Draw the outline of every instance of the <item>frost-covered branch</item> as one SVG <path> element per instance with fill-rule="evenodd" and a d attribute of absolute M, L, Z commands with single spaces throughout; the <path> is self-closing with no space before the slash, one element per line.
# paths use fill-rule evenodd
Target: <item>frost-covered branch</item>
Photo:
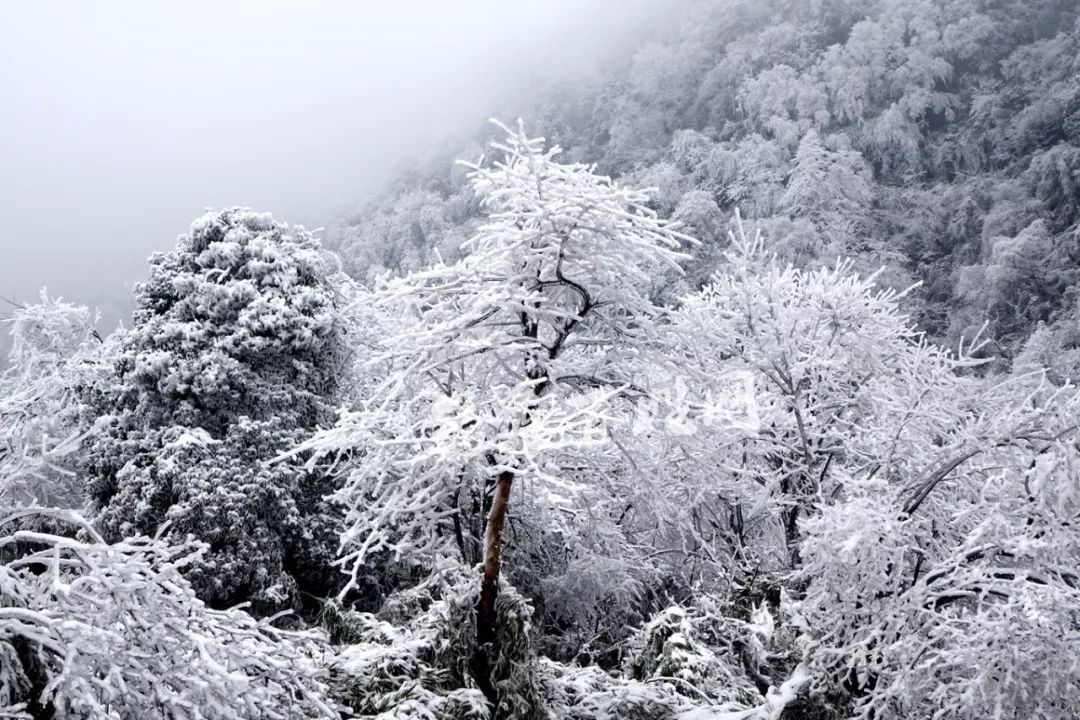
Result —
<path fill-rule="evenodd" d="M 338 718 L 336 710 L 326 698 L 317 663 L 324 652 L 319 634 L 276 630 L 269 620 L 258 622 L 241 609 L 211 610 L 198 600 L 180 571 L 205 549 L 192 541 L 173 544 L 142 537 L 107 545 L 98 539 L 82 540 L 40 532 L 18 531 L 0 537 L 0 692 L 0 712 L 15 713 L 20 705 L 31 713 L 51 712 L 60 717 L 115 718 L 161 717 L 188 720 Z M 51 512 L 50 517 L 69 521 L 93 534 L 80 517 Z M 11 516 L 0 519 L 0 527 L 10 527 Z"/>

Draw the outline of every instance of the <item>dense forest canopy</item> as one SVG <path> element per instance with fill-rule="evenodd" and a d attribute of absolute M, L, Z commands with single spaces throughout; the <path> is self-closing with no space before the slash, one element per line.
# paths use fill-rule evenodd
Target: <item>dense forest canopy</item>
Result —
<path fill-rule="evenodd" d="M 1067 0 L 775 0 L 771 2 L 682 0 L 652 36 L 599 79 L 538 90 L 526 122 L 489 126 L 462 150 L 400 175 L 376 201 L 328 230 L 325 244 L 306 230 L 241 207 L 206 212 L 169 252 L 151 257 L 147 280 L 135 288 L 133 326 L 102 336 L 93 311 L 49 296 L 11 308 L 10 367 L 0 375 L 0 718 L 555 720 L 868 720 L 1080 718 L 1080 414 L 1077 249 L 1080 227 L 1080 7 Z"/>

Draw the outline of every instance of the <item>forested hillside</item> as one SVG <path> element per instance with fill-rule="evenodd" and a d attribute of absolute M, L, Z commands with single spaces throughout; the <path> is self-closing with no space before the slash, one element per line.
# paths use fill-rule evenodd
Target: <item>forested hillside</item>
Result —
<path fill-rule="evenodd" d="M 168 251 L 151 257 L 130 327 L 101 336 L 92 310 L 49 297 L 10 309 L 11 366 L 0 375 L 0 718 L 7 720 L 343 720 L 1072 720 L 1080 716 L 1080 411 L 1076 244 L 1080 237 L 1080 8 L 1071 2 L 989 0 L 686 2 L 677 17 L 598 83 L 540 90 L 529 122 L 489 125 L 460 153 L 398 177 L 381 198 L 328 233 L 328 240 L 249 208 L 208 211 Z"/>
<path fill-rule="evenodd" d="M 703 241 L 686 282 L 700 286 L 717 266 L 734 209 L 766 234 L 771 250 L 801 267 L 811 267 L 851 255 L 865 271 L 887 267 L 881 283 L 900 289 L 921 281 L 911 305 L 921 328 L 952 347 L 989 321 L 990 352 L 1010 361 L 1041 322 L 1052 326 L 1039 343 L 1071 349 L 1080 240 L 1080 6 L 1070 0 L 769 0 L 739 2 L 682 2 L 675 30 L 627 52 L 628 61 L 611 68 L 604 82 L 539 90 L 536 105 L 524 110 L 529 130 L 563 147 L 572 160 L 597 164 L 600 172 L 660 190 L 650 203 L 662 216 L 676 218 Z M 411 270 L 430 262 L 435 250 L 452 258 L 475 221 L 478 207 L 461 173 L 444 157 L 399 178 L 386 194 L 330 233 L 330 243 L 361 280 L 382 269 Z M 483 151 L 482 142 L 462 147 L 459 156 L 472 161 Z"/>

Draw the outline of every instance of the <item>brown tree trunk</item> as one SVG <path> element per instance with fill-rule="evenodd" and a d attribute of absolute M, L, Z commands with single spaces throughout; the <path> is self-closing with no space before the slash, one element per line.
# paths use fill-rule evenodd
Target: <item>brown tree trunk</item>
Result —
<path fill-rule="evenodd" d="M 489 513 L 485 532 L 481 592 L 477 610 L 478 632 L 482 643 L 485 636 L 494 638 L 495 618 L 495 602 L 498 592 L 498 583 L 501 565 L 502 534 L 508 512 L 510 493 L 514 475 L 511 471 L 502 471 L 497 478 L 493 500 Z"/>
<path fill-rule="evenodd" d="M 498 698 L 491 676 L 492 664 L 498 653 L 496 627 L 497 622 L 495 609 L 501 566 L 502 535 L 508 512 L 510 493 L 514 477 L 514 472 L 504 470 L 498 474 L 494 490 L 494 495 L 487 520 L 484 541 L 481 589 L 476 611 L 477 635 L 478 646 L 473 661 L 473 674 L 481 690 L 493 705 L 497 705 Z"/>

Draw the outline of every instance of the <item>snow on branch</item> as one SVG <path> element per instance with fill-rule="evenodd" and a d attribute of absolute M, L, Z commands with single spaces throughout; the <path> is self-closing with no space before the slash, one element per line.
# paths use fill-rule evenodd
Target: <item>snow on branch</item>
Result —
<path fill-rule="evenodd" d="M 608 428 L 628 389 L 645 383 L 649 357 L 655 356 L 666 330 L 666 310 L 653 302 L 649 291 L 658 272 L 676 269 L 686 257 L 679 249 L 693 241 L 647 208 L 648 194 L 595 174 L 588 165 L 557 163 L 558 148 L 544 149 L 543 141 L 528 137 L 520 127 L 493 146 L 500 158 L 489 164 L 469 165 L 471 182 L 489 217 L 464 246 L 469 251 L 462 260 L 397 279 L 384 278 L 364 302 L 391 320 L 383 323 L 394 328 L 372 357 L 371 372 L 381 376 L 359 408 L 343 413 L 336 427 L 320 434 L 296 451 L 320 457 L 348 458 L 345 483 L 337 498 L 349 509 L 342 562 L 353 575 L 372 553 L 429 558 L 452 551 L 448 529 L 460 512 L 454 502 L 462 490 L 483 492 L 500 474 L 532 486 L 556 503 L 576 495 L 581 485 L 562 469 L 570 457 L 611 445 Z M 602 386 L 591 387 L 573 378 L 606 378 Z"/>
<path fill-rule="evenodd" d="M 327 699 L 316 661 L 324 649 L 318 633 L 284 631 L 271 626 L 272 618 L 258 622 L 240 608 L 213 611 L 198 600 L 180 571 L 205 549 L 191 540 L 173 544 L 144 537 L 130 538 L 114 544 L 104 544 L 89 525 L 74 513 L 31 509 L 0 519 L 0 528 L 33 512 L 74 524 L 86 540 L 24 530 L 0 536 L 0 717 L 36 717 L 47 708 L 60 717 L 112 718 L 163 717 L 189 720 L 240 718 L 275 720 L 338 718 L 337 711 Z"/>

